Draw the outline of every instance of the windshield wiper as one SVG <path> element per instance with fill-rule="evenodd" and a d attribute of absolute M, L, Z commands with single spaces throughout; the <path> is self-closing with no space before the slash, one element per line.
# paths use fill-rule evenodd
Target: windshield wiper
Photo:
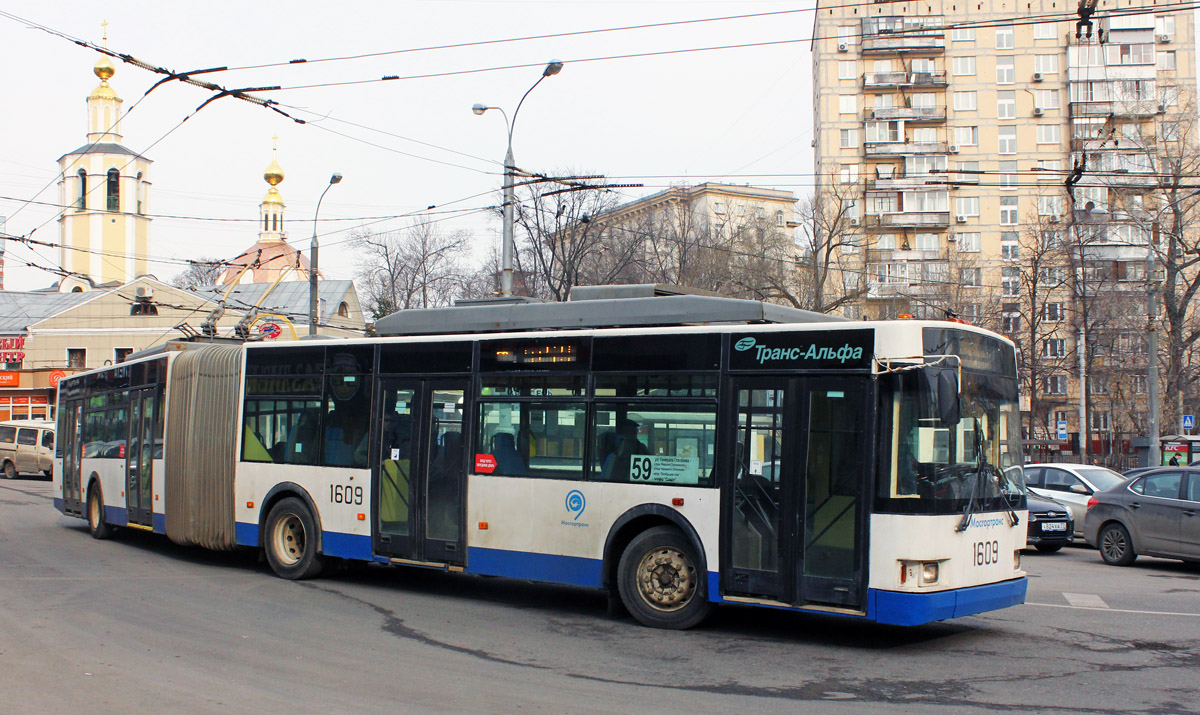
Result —
<path fill-rule="evenodd" d="M 976 497 L 985 475 L 994 475 L 996 479 L 998 492 L 1008 508 L 1007 512 L 1010 519 L 1010 526 L 1017 526 L 1020 522 L 1019 518 L 1004 493 L 1004 473 L 996 467 L 988 463 L 979 433 L 977 424 L 973 431 L 974 443 L 977 459 L 975 474 L 975 478 L 969 500 L 964 510 L 963 518 L 955 529 L 956 533 L 960 533 L 966 530 L 969 526 L 971 518 L 976 511 Z M 981 497 L 979 506 L 981 510 L 985 499 Z"/>

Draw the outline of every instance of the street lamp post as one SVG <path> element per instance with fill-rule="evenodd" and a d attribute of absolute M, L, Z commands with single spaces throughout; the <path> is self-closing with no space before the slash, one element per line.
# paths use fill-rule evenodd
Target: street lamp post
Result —
<path fill-rule="evenodd" d="M 518 103 L 511 120 L 501 108 L 476 104 L 472 107 L 473 114 L 480 115 L 491 109 L 497 109 L 505 119 L 507 132 L 507 148 L 504 165 L 502 243 L 501 266 L 502 270 L 501 283 L 501 297 L 508 297 L 512 296 L 514 251 L 514 178 L 516 170 L 512 147 L 513 133 L 517 116 L 526 97 L 547 77 L 559 74 L 564 64 L 558 61 L 551 61 L 544 69 L 542 75 L 524 94 Z"/>
<path fill-rule="evenodd" d="M 342 180 L 342 174 L 334 173 L 319 198 L 314 215 L 314 227 L 310 245 L 309 312 L 309 335 L 314 337 L 317 333 L 318 313 L 319 306 L 318 297 L 318 244 L 317 225 L 320 206 L 327 191 Z"/>

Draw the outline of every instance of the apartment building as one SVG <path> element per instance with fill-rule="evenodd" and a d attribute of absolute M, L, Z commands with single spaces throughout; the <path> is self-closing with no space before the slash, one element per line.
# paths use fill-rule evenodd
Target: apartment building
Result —
<path fill-rule="evenodd" d="M 1031 433 L 1046 435 L 1049 426 L 1068 420 L 1071 432 L 1139 432 L 1144 413 L 1145 301 L 1147 256 L 1167 203 L 1163 175 L 1171 157 L 1194 146 L 1195 103 L 1196 71 L 1192 12 L 1155 0 L 1101 0 L 1090 13 L 1079 3 L 1054 0 L 848 4 L 818 0 L 813 45 L 816 168 L 822 193 L 848 207 L 846 227 L 856 238 L 840 257 L 847 286 L 859 288 L 862 297 L 849 312 L 873 317 L 916 316 L 941 317 L 946 310 L 1009 334 L 1022 346 Z M 1089 408 L 1079 411 L 1080 368 L 1096 377 Z M 1130 397 L 1113 404 L 1113 392 Z M 1080 413 L 1090 423 L 1080 431 Z"/>

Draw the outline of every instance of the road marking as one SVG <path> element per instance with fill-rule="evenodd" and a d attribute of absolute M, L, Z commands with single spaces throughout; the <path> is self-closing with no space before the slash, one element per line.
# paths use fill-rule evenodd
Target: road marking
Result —
<path fill-rule="evenodd" d="M 1097 595 L 1091 594 L 1081 594 L 1064 592 L 1063 596 L 1071 606 L 1102 609 L 1107 609 L 1108 605 Z"/>
<path fill-rule="evenodd" d="M 1144 615 L 1154 615 L 1178 617 L 1193 617 L 1200 618 L 1200 613 L 1172 612 L 1168 612 L 1128 609 L 1117 609 L 1069 605 L 1029 602 L 1027 602 L 1023 605 L 1052 608 L 1101 611 L 1116 613 L 1122 613 Z"/>

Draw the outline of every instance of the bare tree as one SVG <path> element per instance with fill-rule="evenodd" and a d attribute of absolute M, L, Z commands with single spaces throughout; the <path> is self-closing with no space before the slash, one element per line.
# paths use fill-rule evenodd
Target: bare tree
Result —
<path fill-rule="evenodd" d="M 515 208 L 515 224 L 519 237 L 515 260 L 517 273 L 523 280 L 514 279 L 514 292 L 518 292 L 518 283 L 524 283 L 523 291 L 530 296 L 565 302 L 573 286 L 580 285 L 628 282 L 636 276 L 636 268 L 641 255 L 640 245 L 634 236 L 623 230 L 609 230 L 605 223 L 594 219 L 612 210 L 618 204 L 617 195 L 609 190 L 573 187 L 552 183 L 533 183 L 518 191 L 518 204 Z"/>
<path fill-rule="evenodd" d="M 832 312 L 863 297 L 866 292 L 866 283 L 845 263 L 847 255 L 856 255 L 864 249 L 862 233 L 854 224 L 859 216 L 857 205 L 844 190 L 846 185 L 833 183 L 798 205 L 797 242 L 799 249 L 797 294 L 792 302 L 793 306 L 824 313 Z M 847 281 L 845 277 L 854 275 L 854 279 Z"/>
<path fill-rule="evenodd" d="M 355 237 L 362 252 L 357 276 L 364 288 L 368 309 L 375 319 L 402 309 L 438 307 L 450 304 L 462 289 L 462 278 L 466 272 L 463 264 L 471 235 L 463 231 L 444 233 L 429 218 L 419 218 L 403 230 L 381 234 L 364 233 Z"/>
<path fill-rule="evenodd" d="M 170 279 L 169 283 L 174 287 L 189 290 L 217 284 L 220 277 L 226 266 L 219 258 L 200 258 L 193 260 L 189 260 L 187 268 Z"/>

